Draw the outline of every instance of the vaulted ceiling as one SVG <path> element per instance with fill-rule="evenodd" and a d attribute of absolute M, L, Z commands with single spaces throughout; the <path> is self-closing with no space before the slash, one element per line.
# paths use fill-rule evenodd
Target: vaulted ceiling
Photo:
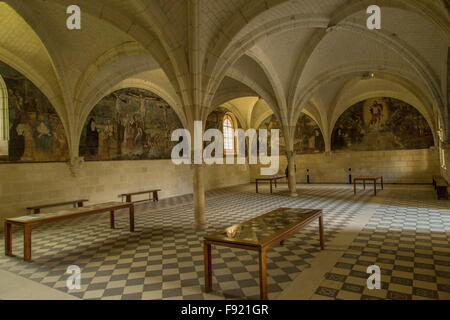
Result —
<path fill-rule="evenodd" d="M 163 97 L 173 106 L 185 127 L 194 119 L 204 119 L 213 108 L 221 104 L 233 110 L 247 127 L 254 126 L 266 115 L 274 112 L 286 126 L 294 125 L 302 111 L 311 115 L 318 123 L 325 134 L 329 134 L 336 120 L 355 100 L 383 95 L 402 99 L 419 109 L 436 130 L 439 119 L 448 131 L 448 49 L 450 41 L 450 20 L 445 1 L 427 0 L 130 0 L 33 0 L 9 0 L 0 2 L 0 59 L 20 71 L 38 86 L 49 98 L 62 118 L 73 154 L 77 154 L 79 134 L 90 111 L 102 97 L 117 89 L 132 86 L 151 90 Z M 382 30 L 371 31 L 366 28 L 367 6 L 375 4 L 382 7 Z M 82 29 L 71 31 L 66 28 L 66 7 L 78 3 L 82 13 Z"/>

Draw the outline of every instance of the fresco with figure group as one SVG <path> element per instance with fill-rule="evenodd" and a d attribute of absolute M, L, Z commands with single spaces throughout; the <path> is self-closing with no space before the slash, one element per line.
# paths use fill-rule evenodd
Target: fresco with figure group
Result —
<path fill-rule="evenodd" d="M 0 73 L 6 85 L 8 94 L 9 126 L 8 156 L 0 159 L 1 162 L 48 162 L 67 161 L 69 158 L 68 145 L 63 126 L 56 112 L 51 104 L 44 94 L 30 81 L 17 71 L 4 63 L 0 62 Z"/>
<path fill-rule="evenodd" d="M 106 160 L 139 160 L 170 159 L 173 146 L 178 143 L 171 141 L 172 132 L 176 129 L 183 128 L 175 111 L 160 97 L 146 90 L 135 88 L 127 88 L 116 91 L 102 99 L 94 108 L 88 118 L 83 130 L 80 143 L 80 153 L 87 161 Z"/>
<path fill-rule="evenodd" d="M 345 111 L 338 120 L 332 134 L 332 150 L 372 151 L 381 150 L 424 149 L 434 146 L 434 141 L 432 132 L 426 120 L 417 109 L 403 101 L 391 98 L 385 98 L 381 97 L 362 101 L 354 105 Z"/>
<path fill-rule="evenodd" d="M 318 125 L 312 118 L 302 112 L 301 115 L 297 123 L 294 144 L 294 149 L 297 154 L 308 154 L 321 153 L 325 152 L 325 145 L 322 133 Z M 285 154 L 286 150 L 285 141 L 281 129 L 281 125 L 276 116 L 272 115 L 263 121 L 259 128 L 260 129 L 267 129 L 270 138 L 270 129 L 280 129 L 280 154 Z"/>

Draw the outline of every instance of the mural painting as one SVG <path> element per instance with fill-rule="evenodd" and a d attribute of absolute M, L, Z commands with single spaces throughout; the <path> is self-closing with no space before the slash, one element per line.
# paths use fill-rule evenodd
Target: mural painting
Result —
<path fill-rule="evenodd" d="M 2 157 L 0 161 L 13 162 L 50 162 L 65 161 L 69 160 L 68 145 L 66 138 L 63 125 L 52 105 L 43 93 L 30 81 L 14 69 L 5 64 L 0 61 L 0 73 L 7 87 L 9 116 L 8 123 L 9 127 L 8 156 Z"/>
<path fill-rule="evenodd" d="M 323 153 L 325 150 L 325 145 L 322 133 L 318 125 L 312 118 L 302 112 L 301 115 L 297 123 L 294 144 L 294 149 L 297 154 L 306 154 Z M 260 125 L 259 129 L 268 129 L 268 135 L 270 138 L 270 129 L 280 129 L 280 155 L 286 154 L 286 149 L 285 140 L 282 132 L 280 123 L 275 115 L 271 115 Z"/>
<path fill-rule="evenodd" d="M 426 120 L 416 108 L 402 101 L 396 99 L 383 97 L 362 101 L 354 105 L 345 111 L 338 120 L 333 131 L 332 138 L 332 150 L 372 151 L 379 150 L 425 149 L 434 146 L 434 142 L 432 132 Z"/>
<path fill-rule="evenodd" d="M 88 118 L 82 133 L 80 144 L 80 155 L 88 161 L 111 160 L 139 160 L 170 159 L 173 146 L 178 143 L 170 141 L 173 130 L 183 128 L 175 111 L 160 97 L 146 90 L 135 88 L 126 88 L 115 92 L 102 99 L 94 108 Z"/>
<path fill-rule="evenodd" d="M 306 114 L 302 113 L 297 123 L 296 130 L 294 145 L 294 149 L 297 154 L 308 154 L 321 153 L 325 152 L 325 144 L 322 132 L 316 122 L 310 117 Z"/>

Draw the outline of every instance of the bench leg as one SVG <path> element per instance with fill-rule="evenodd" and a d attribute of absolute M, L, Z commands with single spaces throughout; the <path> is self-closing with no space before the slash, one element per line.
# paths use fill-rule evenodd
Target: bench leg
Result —
<path fill-rule="evenodd" d="M 32 257 L 31 251 L 32 245 L 31 241 L 32 227 L 29 225 L 24 225 L 24 260 L 27 261 L 31 261 Z"/>
<path fill-rule="evenodd" d="M 383 177 L 381 177 L 381 185 L 383 191 L 384 189 L 384 184 Z"/>
<path fill-rule="evenodd" d="M 267 261 L 266 250 L 267 249 L 263 248 L 259 250 L 259 264 L 260 292 L 260 299 L 263 300 L 268 300 L 267 281 Z"/>
<path fill-rule="evenodd" d="M 126 202 L 132 202 L 131 195 L 127 195 L 126 198 Z"/>
<path fill-rule="evenodd" d="M 6 222 L 4 223 L 5 241 L 5 255 L 10 256 L 14 255 L 13 254 L 12 249 L 12 224 Z"/>
<path fill-rule="evenodd" d="M 205 277 L 205 292 L 207 293 L 212 291 L 212 263 L 211 246 L 208 242 L 204 241 L 204 265 L 205 271 L 204 269 Z"/>
<path fill-rule="evenodd" d="M 114 211 L 110 211 L 110 227 L 111 229 L 115 229 L 115 218 Z"/>
<path fill-rule="evenodd" d="M 83 202 L 78 202 L 78 207 L 83 207 L 84 206 Z"/>
<path fill-rule="evenodd" d="M 270 192 L 272 195 L 273 192 L 272 179 L 270 182 Z"/>
<path fill-rule="evenodd" d="M 374 184 L 374 194 L 376 197 L 377 193 L 377 183 L 375 179 Z"/>
<path fill-rule="evenodd" d="M 356 195 L 356 181 L 353 182 L 354 186 L 354 195 Z"/>
<path fill-rule="evenodd" d="M 323 251 L 325 249 L 324 242 L 324 233 L 323 218 L 321 215 L 319 218 L 319 229 L 320 245 L 320 246 Z"/>
<path fill-rule="evenodd" d="M 256 193 L 259 193 L 258 186 L 258 182 L 257 179 L 255 183 L 256 187 Z"/>
<path fill-rule="evenodd" d="M 134 205 L 130 206 L 129 211 L 129 218 L 130 228 L 130 232 L 134 232 L 135 230 L 134 212 L 134 206 L 132 206 Z"/>
<path fill-rule="evenodd" d="M 367 181 L 363 180 L 363 185 L 365 191 L 366 188 L 366 182 Z"/>
<path fill-rule="evenodd" d="M 159 202 L 158 191 L 154 191 L 153 194 L 153 201 L 155 202 Z"/>

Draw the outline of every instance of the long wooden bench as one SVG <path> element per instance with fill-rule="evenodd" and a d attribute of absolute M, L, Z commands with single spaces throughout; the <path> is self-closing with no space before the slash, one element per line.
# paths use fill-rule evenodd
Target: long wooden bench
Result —
<path fill-rule="evenodd" d="M 18 226 L 23 228 L 24 244 L 24 261 L 31 261 L 32 233 L 32 228 L 40 225 L 57 222 L 63 220 L 81 217 L 108 212 L 110 213 L 110 225 L 111 229 L 115 229 L 115 211 L 122 209 L 129 209 L 129 216 L 130 232 L 134 232 L 135 228 L 134 217 L 134 206 L 132 203 L 114 202 L 92 205 L 84 207 L 74 208 L 52 212 L 38 214 L 6 219 L 4 223 L 5 237 L 5 255 L 9 256 L 13 256 L 12 236 L 12 229 L 13 225 Z"/>
<path fill-rule="evenodd" d="M 447 190 L 448 184 L 447 182 L 442 176 L 438 175 L 433 175 L 433 185 L 437 193 L 438 200 L 443 199 L 447 200 L 449 199 L 448 192 L 448 188 Z"/>
<path fill-rule="evenodd" d="M 76 200 L 58 203 L 46 204 L 31 207 L 25 208 L 30 211 L 34 214 L 38 214 L 42 211 L 40 210 L 46 208 L 58 207 L 68 205 L 73 205 L 74 208 L 81 207 L 83 207 L 85 202 L 86 202 L 90 201 L 87 199 L 83 199 L 79 200 Z"/>
<path fill-rule="evenodd" d="M 135 204 L 138 203 L 151 201 L 155 202 L 159 201 L 158 192 L 162 191 L 160 190 L 162 189 L 155 189 L 153 190 L 148 190 L 130 193 L 125 193 L 118 196 L 122 198 L 122 202 L 123 201 Z M 148 194 L 150 198 L 144 200 L 132 201 L 132 197 L 137 195 L 141 195 L 143 194 Z"/>

